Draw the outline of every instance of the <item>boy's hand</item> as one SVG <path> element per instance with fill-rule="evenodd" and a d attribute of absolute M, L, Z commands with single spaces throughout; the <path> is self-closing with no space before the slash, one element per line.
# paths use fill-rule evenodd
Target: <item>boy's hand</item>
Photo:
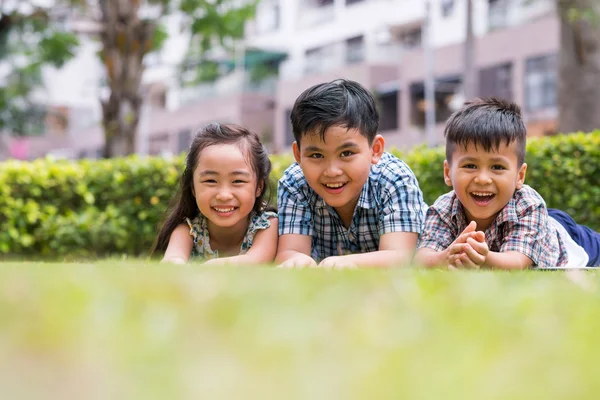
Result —
<path fill-rule="evenodd" d="M 353 268 L 357 268 L 357 265 L 350 260 L 345 256 L 332 256 L 324 259 L 319 263 L 318 267 L 321 267 L 329 269 L 340 269 Z"/>
<path fill-rule="evenodd" d="M 476 222 L 472 220 L 465 229 L 446 250 L 446 259 L 448 267 L 465 268 L 477 268 L 485 262 L 485 258 L 489 250 L 485 241 L 485 234 L 480 231 L 476 231 Z M 482 245 L 486 246 L 483 249 Z M 478 250 L 482 252 L 480 254 Z"/>
<path fill-rule="evenodd" d="M 311 257 L 305 254 L 301 253 L 297 253 L 282 263 L 277 266 L 277 268 L 284 268 L 286 269 L 297 268 L 316 267 L 317 265 L 316 261 Z"/>
<path fill-rule="evenodd" d="M 487 258 L 489 251 L 489 247 L 485 241 L 482 242 L 478 241 L 471 237 L 467 239 L 467 243 L 463 245 L 463 252 L 451 256 L 454 260 L 453 265 L 458 268 L 465 268 L 478 269 L 483 266 Z"/>

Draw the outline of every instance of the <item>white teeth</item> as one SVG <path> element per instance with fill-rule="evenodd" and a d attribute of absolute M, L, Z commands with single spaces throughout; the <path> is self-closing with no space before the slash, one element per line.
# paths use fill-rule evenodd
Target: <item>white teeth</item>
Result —
<path fill-rule="evenodd" d="M 220 208 L 212 207 L 218 212 L 230 212 L 234 210 L 234 208 L 229 208 L 223 209 L 225 208 Z"/>
<path fill-rule="evenodd" d="M 326 184 L 324 185 L 328 187 L 329 188 L 339 188 L 343 186 L 345 184 L 343 183 L 332 183 L 330 184 Z"/>
<path fill-rule="evenodd" d="M 486 196 L 491 196 L 495 195 L 493 193 L 485 192 L 472 192 L 473 195 L 485 197 Z"/>

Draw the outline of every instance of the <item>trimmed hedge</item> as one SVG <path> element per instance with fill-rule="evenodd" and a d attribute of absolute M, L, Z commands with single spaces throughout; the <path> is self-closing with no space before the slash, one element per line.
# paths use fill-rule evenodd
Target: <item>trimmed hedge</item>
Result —
<path fill-rule="evenodd" d="M 119 254 L 140 255 L 147 253 L 155 238 L 157 227 L 176 188 L 184 163 L 184 156 L 168 159 L 131 157 L 108 160 L 59 161 L 44 159 L 31 162 L 9 161 L 0 164 L 0 254 L 33 257 L 89 257 Z M 589 134 L 581 133 L 529 139 L 527 157 L 528 169 L 526 182 L 540 192 L 549 206 L 565 210 L 579 222 L 600 230 L 600 130 Z M 407 162 L 418 178 L 426 200 L 429 205 L 440 195 L 448 191 L 443 181 L 442 167 L 445 156 L 442 148 L 431 149 L 420 148 L 405 154 L 392 149 L 392 152 Z M 271 178 L 274 184 L 293 159 L 290 154 L 273 156 L 273 172 Z"/>

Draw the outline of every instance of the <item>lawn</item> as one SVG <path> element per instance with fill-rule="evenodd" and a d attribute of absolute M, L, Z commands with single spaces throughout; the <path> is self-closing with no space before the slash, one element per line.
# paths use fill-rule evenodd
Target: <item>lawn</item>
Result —
<path fill-rule="evenodd" d="M 586 271 L 574 276 L 561 272 L 454 272 L 414 270 L 368 271 L 279 270 L 270 268 L 211 268 L 199 266 L 175 267 L 137 261 L 122 261 L 85 264 L 0 263 L 0 397 L 4 399 L 357 399 L 597 399 L 600 395 L 600 273 Z"/>

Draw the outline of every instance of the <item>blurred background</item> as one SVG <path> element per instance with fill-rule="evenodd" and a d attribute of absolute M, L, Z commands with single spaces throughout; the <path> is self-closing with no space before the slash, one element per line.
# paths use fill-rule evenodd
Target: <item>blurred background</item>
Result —
<path fill-rule="evenodd" d="M 381 114 L 380 130 L 389 145 L 407 149 L 424 142 L 432 146 L 443 143 L 443 122 L 464 100 L 477 96 L 499 96 L 522 105 L 530 136 L 552 135 L 557 132 L 590 131 L 599 127 L 598 98 L 600 94 L 600 26 L 594 1 L 532 0 L 246 0 L 0 0 L 0 159 L 32 159 L 48 155 L 71 159 L 109 157 L 137 153 L 144 155 L 169 155 L 186 151 L 195 130 L 211 121 L 241 123 L 260 133 L 272 153 L 288 151 L 293 140 L 289 116 L 295 98 L 310 85 L 340 77 L 356 80 L 368 87 L 377 98 Z"/>

